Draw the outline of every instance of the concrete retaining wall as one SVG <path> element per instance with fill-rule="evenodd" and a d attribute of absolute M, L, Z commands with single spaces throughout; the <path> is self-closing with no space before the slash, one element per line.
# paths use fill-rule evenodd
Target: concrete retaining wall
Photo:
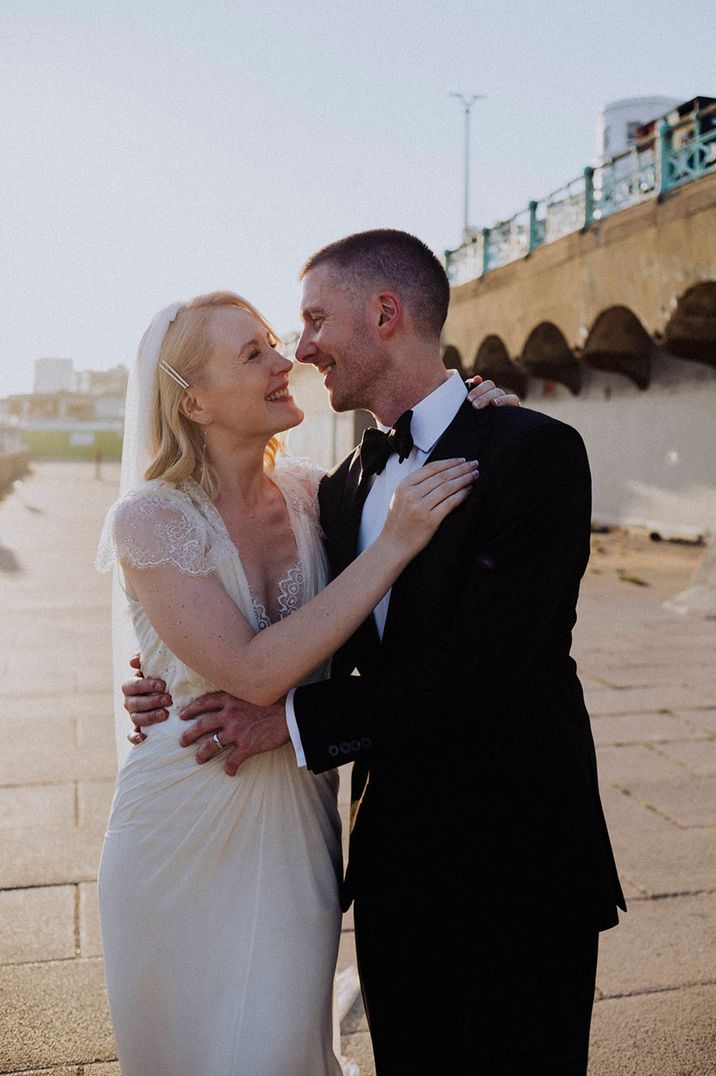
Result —
<path fill-rule="evenodd" d="M 593 477 L 593 519 L 604 524 L 645 527 L 666 537 L 696 538 L 700 535 L 716 534 L 716 369 L 658 355 L 653 361 L 651 386 L 645 393 L 619 375 L 588 370 L 580 396 L 574 396 L 563 386 L 531 380 L 526 405 L 566 422 L 580 430 L 589 451 Z"/>

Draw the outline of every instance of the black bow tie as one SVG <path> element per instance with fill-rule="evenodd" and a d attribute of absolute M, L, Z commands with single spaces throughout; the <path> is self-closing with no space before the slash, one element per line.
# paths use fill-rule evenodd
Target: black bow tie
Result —
<path fill-rule="evenodd" d="M 394 453 L 398 454 L 400 464 L 410 453 L 414 444 L 410 429 L 412 410 L 408 410 L 402 414 L 393 427 L 386 433 L 374 428 L 367 428 L 364 432 L 360 447 L 361 476 L 360 481 L 374 474 L 381 474 L 389 457 Z"/>

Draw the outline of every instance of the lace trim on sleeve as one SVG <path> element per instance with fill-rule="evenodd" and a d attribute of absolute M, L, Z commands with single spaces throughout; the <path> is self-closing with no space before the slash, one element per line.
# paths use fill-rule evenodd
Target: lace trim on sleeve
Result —
<path fill-rule="evenodd" d="M 231 551 L 227 541 L 215 531 L 185 492 L 166 483 L 150 483 L 140 491 L 131 491 L 112 506 L 105 520 L 95 565 L 101 572 L 111 569 L 117 561 L 124 561 L 137 568 L 146 569 L 169 564 L 188 574 L 203 575 L 212 572 Z"/>

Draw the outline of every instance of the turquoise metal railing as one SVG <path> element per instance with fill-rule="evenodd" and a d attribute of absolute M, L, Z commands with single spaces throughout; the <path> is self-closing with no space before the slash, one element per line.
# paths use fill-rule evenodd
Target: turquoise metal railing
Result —
<path fill-rule="evenodd" d="M 445 251 L 446 270 L 452 286 L 459 285 L 525 256 L 535 249 L 568 234 L 583 230 L 612 214 L 653 197 L 663 198 L 670 191 L 716 170 L 716 106 L 712 106 L 685 117 L 673 126 L 663 121 L 652 137 L 595 167 L 586 167 L 582 175 L 542 200 L 531 202 L 527 208 L 508 220 L 484 229 L 456 249 Z"/>

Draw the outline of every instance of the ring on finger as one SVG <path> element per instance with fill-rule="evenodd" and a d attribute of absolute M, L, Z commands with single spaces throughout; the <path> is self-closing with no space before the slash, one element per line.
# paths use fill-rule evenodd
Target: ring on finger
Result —
<path fill-rule="evenodd" d="M 219 737 L 218 732 L 216 732 L 211 736 L 212 740 L 216 743 L 221 750 L 223 750 L 224 746 L 221 741 Z"/>

